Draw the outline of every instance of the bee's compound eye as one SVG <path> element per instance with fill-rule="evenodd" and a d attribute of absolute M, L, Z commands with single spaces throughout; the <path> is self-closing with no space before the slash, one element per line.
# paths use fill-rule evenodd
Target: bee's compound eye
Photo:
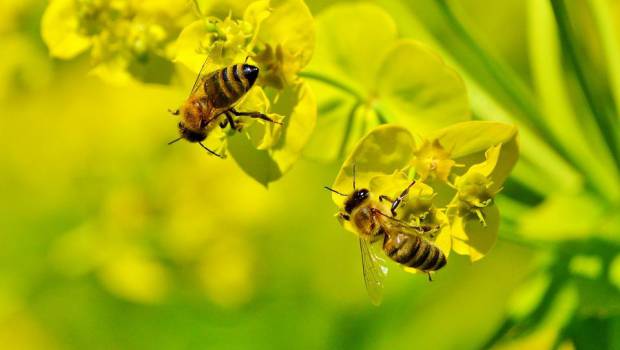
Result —
<path fill-rule="evenodd" d="M 359 198 L 364 199 L 368 198 L 369 196 L 369 190 L 365 189 L 363 189 L 358 192 L 358 194 Z"/>

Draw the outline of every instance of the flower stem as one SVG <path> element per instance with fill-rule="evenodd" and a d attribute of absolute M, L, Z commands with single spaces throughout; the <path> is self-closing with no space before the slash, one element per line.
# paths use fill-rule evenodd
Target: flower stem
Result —
<path fill-rule="evenodd" d="M 376 103 L 373 107 L 373 111 L 374 110 L 377 117 L 378 122 L 381 124 L 386 124 L 390 122 L 390 119 L 385 112 L 381 106 L 377 104 Z"/>
<path fill-rule="evenodd" d="M 344 155 L 352 132 L 352 128 L 354 123 L 355 115 L 357 110 L 360 105 L 360 103 L 358 100 L 351 109 L 347 117 L 343 139 L 338 153 L 338 158 L 341 159 Z"/>
<path fill-rule="evenodd" d="M 588 174 L 588 169 L 585 169 L 575 161 L 562 145 L 546 123 L 540 111 L 536 106 L 533 95 L 511 70 L 505 67 L 489 55 L 476 41 L 459 20 L 445 0 L 435 0 L 436 4 L 454 33 L 457 35 L 460 40 L 479 61 L 484 67 L 510 100 L 512 104 L 520 110 L 521 120 L 534 127 L 540 135 L 542 139 L 546 140 L 553 150 L 571 165 L 574 169 L 578 169 L 583 173 Z M 592 184 L 593 178 L 587 177 L 587 187 L 605 198 L 605 195 L 598 190 L 596 185 Z M 518 118 L 519 114 L 514 116 Z"/>
<path fill-rule="evenodd" d="M 558 27 L 559 34 L 563 45 L 566 50 L 567 58 L 574 70 L 578 82 L 586 102 L 605 141 L 616 163 L 616 167 L 620 169 L 620 145 L 617 134 L 617 129 L 610 114 L 606 113 L 603 107 L 604 104 L 599 101 L 593 92 L 586 77 L 583 61 L 579 59 L 579 54 L 575 45 L 575 37 L 572 31 L 565 3 L 559 0 L 551 0 L 551 2 Z"/>
<path fill-rule="evenodd" d="M 333 87 L 342 91 L 352 96 L 356 99 L 358 103 L 364 101 L 365 97 L 358 91 L 354 88 L 348 85 L 330 77 L 317 72 L 303 71 L 299 73 L 300 78 L 301 77 L 317 81 Z"/>
<path fill-rule="evenodd" d="M 548 130 L 547 126 L 543 124 L 543 119 L 539 117 L 539 112 L 535 106 L 530 92 L 523 87 L 523 83 L 514 78 L 514 74 L 501 65 L 488 55 L 486 51 L 480 47 L 476 41 L 456 16 L 445 0 L 435 0 L 440 11 L 453 31 L 486 68 L 493 78 L 511 100 L 513 104 L 521 110 L 529 123 L 538 129 L 544 132 Z"/>

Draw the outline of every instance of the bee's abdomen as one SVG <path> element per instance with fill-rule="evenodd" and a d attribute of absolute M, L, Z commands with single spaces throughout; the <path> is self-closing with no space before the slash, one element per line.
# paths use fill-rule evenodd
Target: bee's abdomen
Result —
<path fill-rule="evenodd" d="M 213 73 L 205 80 L 204 87 L 206 93 L 215 108 L 226 108 L 231 106 L 241 98 L 253 85 L 258 75 L 258 68 L 247 64 L 237 64 L 219 70 Z"/>
<path fill-rule="evenodd" d="M 386 255 L 395 261 L 406 266 L 418 269 L 425 272 L 438 270 L 445 266 L 447 261 L 445 256 L 441 250 L 433 244 L 421 237 L 402 233 L 392 235 L 386 235 L 384 239 L 383 248 Z"/>

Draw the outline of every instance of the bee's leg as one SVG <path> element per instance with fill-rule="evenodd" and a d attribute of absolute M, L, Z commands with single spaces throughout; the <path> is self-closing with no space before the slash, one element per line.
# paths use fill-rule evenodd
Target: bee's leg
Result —
<path fill-rule="evenodd" d="M 219 124 L 220 128 L 224 129 L 225 128 L 228 126 L 228 120 L 225 120 L 223 121 Z"/>
<path fill-rule="evenodd" d="M 240 124 L 234 121 L 233 117 L 229 111 L 226 111 L 225 113 L 227 120 L 228 123 L 231 127 L 233 129 L 239 132 L 240 132 L 242 128 Z"/>
<path fill-rule="evenodd" d="M 404 198 L 408 193 L 410 189 L 416 182 L 414 179 L 401 193 L 398 198 L 392 202 L 391 210 L 392 216 L 396 216 L 396 210 L 401 203 Z"/>
<path fill-rule="evenodd" d="M 178 116 L 180 114 L 180 110 L 178 109 L 173 110 L 169 109 L 168 108 L 168 112 L 175 116 Z"/>
<path fill-rule="evenodd" d="M 238 116 L 248 116 L 252 118 L 256 118 L 271 122 L 273 123 L 282 125 L 282 123 L 274 120 L 262 113 L 258 112 L 241 112 L 237 111 L 233 108 L 232 107 L 229 111 L 235 115 Z"/>
<path fill-rule="evenodd" d="M 389 202 L 394 202 L 394 199 L 393 199 L 386 195 L 380 195 L 379 198 L 380 201 L 384 201 L 385 200 Z"/>
<path fill-rule="evenodd" d="M 428 278 L 430 283 L 431 281 L 432 283 L 432 277 L 430 272 L 427 272 Z"/>

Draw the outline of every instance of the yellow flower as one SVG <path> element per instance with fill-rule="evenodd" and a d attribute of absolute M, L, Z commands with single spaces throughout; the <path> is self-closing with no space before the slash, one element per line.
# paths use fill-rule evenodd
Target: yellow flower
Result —
<path fill-rule="evenodd" d="M 414 152 L 415 158 L 412 163 L 421 180 L 423 181 L 430 177 L 432 179 L 438 179 L 444 182 L 448 182 L 448 177 L 450 174 L 452 169 L 456 164 L 456 162 L 450 158 L 452 154 L 443 147 L 438 139 L 432 140 L 434 141 L 425 140 L 421 146 Z"/>
<path fill-rule="evenodd" d="M 496 167 L 501 148 L 501 144 L 489 149 L 486 153 L 486 161 L 482 163 L 474 165 L 463 175 L 456 178 L 455 185 L 457 189 L 457 194 L 456 198 L 458 203 L 459 215 L 466 215 L 473 212 L 478 218 L 482 224 L 486 226 L 481 210 L 489 205 L 499 190 L 494 188 L 490 175 Z"/>
<path fill-rule="evenodd" d="M 182 0 L 166 1 L 151 1 L 147 2 L 127 0 L 104 1 L 100 0 L 52 0 L 44 13 L 41 26 L 42 36 L 49 49 L 52 56 L 64 59 L 70 59 L 89 49 L 94 66 L 93 72 L 109 82 L 122 83 L 135 79 L 146 82 L 168 83 L 172 75 L 172 64 L 166 59 L 168 46 L 180 31 L 185 21 L 185 13 L 189 11 Z"/>
<path fill-rule="evenodd" d="M 282 176 L 298 158 L 314 129 L 316 121 L 316 103 L 313 92 L 297 74 L 310 61 L 314 48 L 314 34 L 313 19 L 303 0 L 260 0 L 249 3 L 242 14 L 230 12 L 226 18 L 207 17 L 196 21 L 185 28 L 175 43 L 176 60 L 197 73 L 207 58 L 205 71 L 212 71 L 230 64 L 244 62 L 258 66 L 260 71 L 257 83 L 236 106 L 239 110 L 260 112 L 282 122 L 282 126 L 242 117 L 243 131 L 241 135 L 233 133 L 221 139 L 224 143 L 214 148 L 227 150 L 246 173 L 262 184 L 266 185 Z M 217 1 L 207 8 L 212 9 L 218 8 Z"/>
<path fill-rule="evenodd" d="M 178 38 L 176 46 L 177 54 L 175 59 L 198 73 L 207 54 L 214 69 L 219 66 L 243 61 L 249 57 L 261 70 L 258 85 L 274 87 L 279 90 L 299 82 L 297 75 L 309 62 L 314 50 L 314 23 L 310 12 L 302 0 L 259 0 L 248 5 L 242 17 L 236 17 L 231 14 L 223 20 L 214 17 L 198 20 L 186 27 Z"/>
<path fill-rule="evenodd" d="M 453 249 L 458 253 L 469 255 L 473 262 L 483 257 L 492 247 L 495 243 L 499 228 L 499 210 L 492 200 L 499 190 L 491 177 L 497 165 L 502 145 L 500 144 L 488 149 L 485 154 L 486 158 L 484 162 L 471 166 L 464 175 L 457 177 L 455 182 L 457 193 L 449 207 L 448 212 L 452 222 Z"/>

